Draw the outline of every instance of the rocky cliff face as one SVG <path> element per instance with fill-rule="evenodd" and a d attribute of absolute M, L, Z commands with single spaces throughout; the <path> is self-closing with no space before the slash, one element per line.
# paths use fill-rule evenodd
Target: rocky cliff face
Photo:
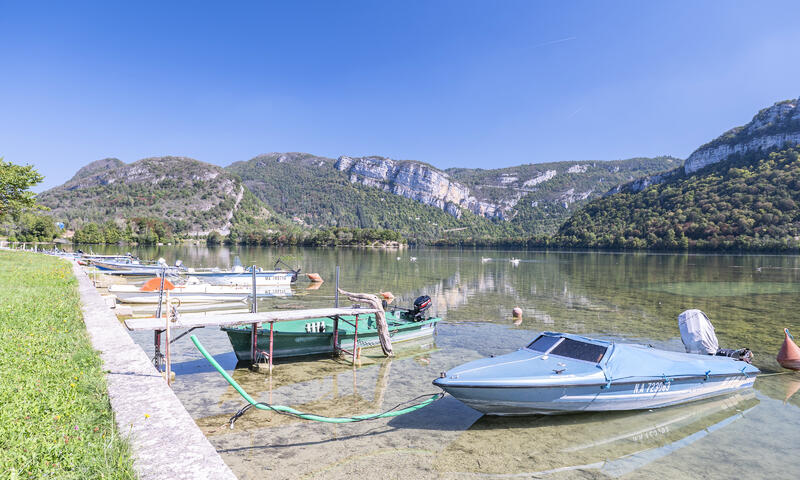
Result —
<path fill-rule="evenodd" d="M 71 180 L 72 181 L 94 175 L 101 174 L 125 165 L 122 161 L 116 158 L 107 158 L 99 160 L 90 163 L 78 170 Z"/>
<path fill-rule="evenodd" d="M 800 99 L 784 101 L 762 110 L 747 125 L 732 129 L 713 141 L 697 149 L 687 160 L 684 166 L 685 173 L 692 173 L 704 167 L 724 160 L 734 153 L 745 153 L 756 150 L 764 150 L 783 147 L 788 144 L 795 145 L 800 143 L 800 110 L 797 106 Z"/>
<path fill-rule="evenodd" d="M 725 160 L 733 154 L 742 154 L 759 150 L 767 150 L 800 144 L 800 111 L 797 107 L 800 99 L 779 102 L 758 112 L 748 124 L 731 129 L 712 141 L 700 147 L 691 154 L 681 169 L 644 176 L 633 181 L 610 190 L 606 195 L 622 192 L 637 193 L 652 185 L 662 183 L 682 174 L 691 174 L 705 167 Z"/>
<path fill-rule="evenodd" d="M 680 166 L 681 160 L 668 157 L 650 159 L 642 158 L 604 162 L 563 162 L 525 165 L 492 170 L 455 168 L 442 171 L 424 163 L 411 161 L 399 161 L 377 156 L 356 158 L 343 156 L 335 164 L 335 168 L 348 176 L 350 182 L 382 189 L 444 210 L 458 218 L 463 209 L 489 219 L 512 220 L 520 216 L 527 219 L 552 216 L 547 210 L 553 207 L 570 210 L 576 204 L 581 204 L 599 196 L 614 186 L 653 172 L 661 172 Z"/>
<path fill-rule="evenodd" d="M 351 182 L 382 189 L 441 209 L 457 217 L 461 216 L 461 207 L 469 210 L 476 214 L 487 217 L 504 217 L 504 210 L 497 204 L 479 201 L 471 195 L 469 189 L 460 183 L 451 180 L 446 173 L 422 163 L 410 161 L 398 161 L 383 157 L 355 157 L 341 156 L 335 164 L 335 168 L 348 175 Z"/>
<path fill-rule="evenodd" d="M 94 162 L 81 169 L 69 182 L 39 194 L 39 201 L 50 208 L 54 216 L 65 220 L 83 222 L 102 222 L 111 219 L 129 219 L 137 217 L 155 217 L 172 223 L 177 233 L 206 233 L 211 230 L 218 230 L 225 234 L 230 230 L 232 217 L 238 209 L 246 191 L 240 180 L 220 167 L 184 157 L 153 157 L 126 164 L 116 159 L 106 159 Z"/>

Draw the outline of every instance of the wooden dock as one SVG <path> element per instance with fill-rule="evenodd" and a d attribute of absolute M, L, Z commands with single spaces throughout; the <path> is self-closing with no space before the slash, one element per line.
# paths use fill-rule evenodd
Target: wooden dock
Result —
<path fill-rule="evenodd" d="M 132 331 L 155 331 L 155 357 L 159 358 L 161 341 L 160 336 L 162 332 L 166 332 L 166 355 L 167 377 L 169 384 L 170 361 L 169 348 L 170 344 L 190 331 L 197 328 L 233 326 L 238 325 L 252 325 L 251 334 L 251 352 L 254 363 L 261 357 L 267 358 L 269 370 L 272 371 L 273 357 L 274 324 L 278 322 L 310 319 L 317 318 L 330 318 L 334 320 L 333 334 L 334 340 L 334 348 L 338 351 L 345 351 L 352 355 L 354 364 L 357 356 L 358 326 L 358 319 L 359 315 L 374 314 L 381 310 L 373 308 L 356 308 L 352 307 L 340 308 L 328 308 L 293 310 L 279 310 L 250 313 L 222 314 L 190 314 L 180 315 L 172 321 L 166 317 L 133 318 L 125 321 L 125 326 Z M 338 338 L 338 324 L 341 316 L 355 316 L 355 336 L 353 352 L 349 352 L 339 347 Z M 270 331 L 269 352 L 259 351 L 257 345 L 258 327 L 265 323 L 269 324 Z M 189 330 L 172 340 L 169 330 L 177 328 Z"/>
<path fill-rule="evenodd" d="M 250 324 L 269 323 L 317 318 L 333 318 L 339 316 L 351 316 L 377 313 L 378 309 L 362 308 L 342 307 L 344 308 L 328 308 L 293 310 L 281 310 L 252 313 L 224 314 L 217 315 L 209 314 L 184 314 L 179 316 L 176 321 L 170 323 L 170 328 L 194 328 L 220 326 L 218 327 Z M 148 317 L 150 318 L 133 318 L 125 321 L 125 326 L 132 331 L 151 331 L 164 330 L 166 318 Z"/>

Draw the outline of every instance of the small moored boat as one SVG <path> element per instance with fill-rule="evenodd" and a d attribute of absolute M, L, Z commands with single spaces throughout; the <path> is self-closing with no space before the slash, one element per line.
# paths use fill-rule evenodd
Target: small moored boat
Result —
<path fill-rule="evenodd" d="M 250 268 L 239 270 L 230 270 L 210 269 L 206 270 L 194 269 L 189 269 L 183 273 L 189 277 L 194 277 L 198 280 L 213 285 L 222 285 L 241 286 L 252 285 L 253 274 Z M 261 286 L 288 285 L 295 281 L 297 276 L 295 272 L 283 270 L 256 270 L 256 285 Z"/>
<path fill-rule="evenodd" d="M 468 405 L 486 414 L 501 415 L 554 414 L 588 411 L 630 410 L 657 408 L 708 398 L 752 387 L 759 370 L 748 363 L 726 356 L 702 355 L 661 350 L 645 345 L 617 343 L 562 333 L 544 332 L 524 348 L 510 354 L 473 361 L 450 370 L 432 382 Z"/>
<path fill-rule="evenodd" d="M 170 297 L 179 299 L 181 303 L 242 302 L 252 297 L 252 288 L 244 286 L 234 286 L 199 284 L 190 284 L 186 285 L 171 286 L 169 293 Z M 112 285 L 108 287 L 109 293 L 114 294 L 121 303 L 157 304 L 161 297 L 158 290 L 153 290 L 135 285 L 124 284 L 122 285 Z M 292 295 L 291 287 L 287 284 L 267 287 L 257 286 L 255 294 L 259 297 L 287 297 Z"/>
<path fill-rule="evenodd" d="M 273 342 L 273 358 L 333 353 L 337 350 L 334 345 L 334 320 L 330 318 L 315 318 L 302 320 L 274 323 Z M 442 319 L 437 317 L 423 318 L 412 311 L 400 311 L 396 310 L 385 312 L 392 344 L 426 337 L 434 334 L 436 323 Z M 227 333 L 238 361 L 252 361 L 252 327 L 247 324 L 220 328 Z M 366 348 L 380 345 L 375 314 L 365 314 L 358 317 L 358 337 L 357 348 Z M 353 351 L 355 334 L 355 316 L 340 316 L 338 327 L 338 348 Z M 269 328 L 259 328 L 257 332 L 258 349 L 266 351 L 269 349 Z"/>
<path fill-rule="evenodd" d="M 107 273 L 119 275 L 138 276 L 143 276 L 160 275 L 162 271 L 167 275 L 172 276 L 178 275 L 185 270 L 179 260 L 173 267 L 169 265 L 162 259 L 155 263 L 143 263 L 133 258 L 122 261 L 116 261 L 96 259 L 89 259 L 90 264 Z"/>

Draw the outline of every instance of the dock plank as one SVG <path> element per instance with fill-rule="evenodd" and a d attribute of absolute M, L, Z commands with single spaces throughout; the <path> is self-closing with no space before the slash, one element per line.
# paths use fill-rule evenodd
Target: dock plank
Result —
<path fill-rule="evenodd" d="M 229 326 L 258 323 L 272 323 L 284 321 L 300 320 L 327 317 L 372 314 L 378 312 L 378 309 L 343 307 L 341 308 L 327 308 L 296 310 L 279 310 L 250 313 L 212 315 L 206 314 L 189 314 L 179 315 L 178 320 L 170 324 L 170 328 L 190 328 L 216 326 Z M 131 331 L 144 331 L 163 330 L 165 326 L 165 319 L 153 317 L 147 318 L 137 318 L 129 319 L 124 322 L 127 329 Z"/>

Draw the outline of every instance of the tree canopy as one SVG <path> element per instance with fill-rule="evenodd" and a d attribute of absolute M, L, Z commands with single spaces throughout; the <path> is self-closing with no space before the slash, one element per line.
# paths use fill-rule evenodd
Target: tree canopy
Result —
<path fill-rule="evenodd" d="M 36 203 L 35 194 L 27 189 L 43 181 L 44 177 L 35 170 L 32 165 L 20 166 L 6 161 L 0 156 L 0 215 L 1 215 L 24 208 L 40 208 Z"/>

